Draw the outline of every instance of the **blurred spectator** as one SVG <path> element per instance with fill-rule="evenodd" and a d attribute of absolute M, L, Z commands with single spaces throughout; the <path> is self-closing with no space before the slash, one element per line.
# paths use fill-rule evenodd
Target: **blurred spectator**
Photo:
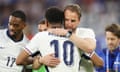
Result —
<path fill-rule="evenodd" d="M 107 26 L 106 25 L 105 31 L 105 35 L 106 39 L 105 37 L 106 41 L 107 47 L 103 49 L 102 50 L 103 54 L 104 52 L 104 56 L 102 57 L 104 61 L 104 65 L 105 63 L 104 67 L 97 68 L 98 71 L 96 72 L 120 72 L 120 44 L 119 46 L 120 40 L 120 25 L 116 24 L 112 24 Z"/>

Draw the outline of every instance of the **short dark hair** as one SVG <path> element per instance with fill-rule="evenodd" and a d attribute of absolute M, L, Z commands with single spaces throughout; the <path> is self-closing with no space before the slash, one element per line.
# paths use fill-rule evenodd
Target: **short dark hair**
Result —
<path fill-rule="evenodd" d="M 51 7 L 47 9 L 45 15 L 46 20 L 50 23 L 62 23 L 64 19 L 64 16 L 63 11 L 58 8 L 54 7 Z"/>
<path fill-rule="evenodd" d="M 120 25 L 118 24 L 113 24 L 115 23 L 111 24 L 107 26 L 106 25 L 105 32 L 107 32 L 108 31 L 113 33 L 113 34 L 119 38 L 120 38 Z"/>
<path fill-rule="evenodd" d="M 20 10 L 16 10 L 12 12 L 11 15 L 15 17 L 16 17 L 23 19 L 21 20 L 25 22 L 26 20 L 26 16 L 24 12 Z"/>

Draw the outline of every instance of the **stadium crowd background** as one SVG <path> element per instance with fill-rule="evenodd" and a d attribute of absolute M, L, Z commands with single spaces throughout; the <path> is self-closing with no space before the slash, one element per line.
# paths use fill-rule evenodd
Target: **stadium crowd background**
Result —
<path fill-rule="evenodd" d="M 18 9 L 22 10 L 26 13 L 27 17 L 27 23 L 28 25 L 25 31 L 28 36 L 28 37 L 32 37 L 37 31 L 38 33 L 37 27 L 38 21 L 44 18 L 44 14 L 46 9 L 51 6 L 55 6 L 60 8 L 63 9 L 64 9 L 64 6 L 68 5 L 66 4 L 76 3 L 80 5 L 82 9 L 82 16 L 80 26 L 85 27 L 91 28 L 95 31 L 96 37 L 98 41 L 97 40 L 97 45 L 99 48 L 103 48 L 106 47 L 104 39 L 104 29 L 107 24 L 115 23 L 120 24 L 120 0 L 0 0 L 0 29 L 6 28 L 7 26 L 9 14 L 11 13 L 11 11 Z"/>

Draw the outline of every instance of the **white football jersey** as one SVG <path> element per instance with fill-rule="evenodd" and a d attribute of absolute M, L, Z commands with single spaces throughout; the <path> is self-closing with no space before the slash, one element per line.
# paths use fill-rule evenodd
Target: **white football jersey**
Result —
<path fill-rule="evenodd" d="M 4 30 L 0 30 L 0 72 L 21 72 L 22 71 L 22 67 L 21 66 L 17 66 L 15 62 L 16 60 L 16 58 L 22 49 L 24 46 L 25 48 L 26 43 L 28 43 L 28 39 L 24 36 L 23 40 L 19 41 L 20 42 L 15 42 L 12 40 L 10 40 L 12 39 L 8 37 L 7 33 L 7 29 L 2 29 Z"/>
<path fill-rule="evenodd" d="M 81 58 L 80 56 L 79 49 L 80 48 L 76 48 L 76 47 L 68 38 L 56 36 L 50 33 L 43 31 L 45 32 L 41 32 L 37 33 L 26 47 L 25 50 L 29 53 L 31 54 L 37 51 L 38 49 L 41 53 L 43 57 L 44 56 L 51 53 L 55 53 L 55 56 L 59 58 L 61 62 L 60 63 L 60 64 L 55 67 L 48 67 L 49 71 L 50 72 L 78 72 L 79 70 L 79 62 Z M 77 34 L 77 35 L 81 34 L 80 35 L 82 38 L 82 34 L 85 39 L 84 35 L 88 35 L 84 33 L 80 33 L 79 34 L 79 30 Z M 85 37 L 89 37 L 89 36 L 87 36 Z M 91 38 L 91 35 L 90 37 Z"/>
<path fill-rule="evenodd" d="M 77 36 L 78 36 L 82 38 L 92 38 L 96 43 L 95 35 L 94 31 L 92 29 L 86 28 L 77 28 L 76 32 Z M 93 65 L 91 61 L 90 60 L 86 60 L 84 61 L 85 65 L 84 66 L 80 65 L 80 72 L 95 72 L 94 66 Z"/>
<path fill-rule="evenodd" d="M 80 37 L 81 38 L 93 38 L 91 39 L 95 40 L 96 43 L 95 35 L 94 31 L 92 29 L 88 28 L 77 28 L 76 31 L 76 35 Z"/>

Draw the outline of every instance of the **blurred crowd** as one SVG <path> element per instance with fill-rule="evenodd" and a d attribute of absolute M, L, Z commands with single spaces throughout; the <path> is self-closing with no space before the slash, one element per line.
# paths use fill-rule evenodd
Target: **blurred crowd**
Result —
<path fill-rule="evenodd" d="M 8 17 L 11 12 L 11 11 L 21 9 L 19 10 L 23 10 L 26 13 L 27 17 L 27 22 L 28 26 L 25 31 L 27 35 L 33 36 L 31 35 L 33 35 L 38 31 L 37 29 L 37 25 L 39 21 L 40 20 L 44 18 L 44 14 L 46 9 L 51 6 L 56 6 L 62 9 L 68 4 L 72 3 L 76 3 L 80 5 L 82 9 L 82 13 L 81 24 L 79 24 L 83 27 L 87 27 L 91 28 L 95 31 L 96 35 L 97 38 L 101 40 L 102 40 L 102 38 L 104 34 L 104 27 L 108 24 L 115 23 L 120 24 L 120 7 L 119 9 L 120 4 L 120 0 L 0 0 L 0 28 L 6 28 L 7 26 L 8 21 Z"/>

